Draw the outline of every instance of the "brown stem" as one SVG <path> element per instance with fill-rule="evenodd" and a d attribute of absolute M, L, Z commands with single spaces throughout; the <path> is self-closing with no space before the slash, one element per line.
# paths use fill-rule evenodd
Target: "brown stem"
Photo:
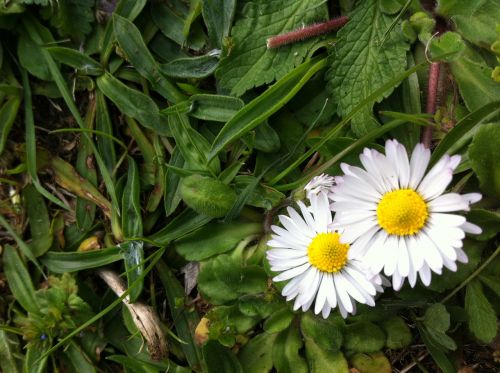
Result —
<path fill-rule="evenodd" d="M 348 17 L 342 16 L 337 18 L 329 20 L 328 21 L 311 25 L 289 32 L 272 37 L 267 40 L 267 48 L 270 49 L 277 48 L 281 46 L 327 33 L 339 28 L 345 25 L 348 21 Z"/>
<path fill-rule="evenodd" d="M 440 62 L 432 62 L 429 69 L 428 80 L 428 91 L 426 105 L 426 113 L 434 115 L 436 111 L 436 106 L 438 90 L 439 79 L 440 71 Z M 426 148 L 430 148 L 431 143 L 432 139 L 432 126 L 428 126 L 424 128 L 422 136 L 422 142 Z"/>

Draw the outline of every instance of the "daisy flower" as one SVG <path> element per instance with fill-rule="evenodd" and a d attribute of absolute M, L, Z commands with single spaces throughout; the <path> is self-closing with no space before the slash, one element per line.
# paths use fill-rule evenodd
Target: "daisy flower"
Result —
<path fill-rule="evenodd" d="M 283 288 L 282 295 L 286 297 L 287 301 L 295 299 L 294 310 L 301 308 L 306 311 L 315 303 L 313 311 L 317 314 L 321 312 L 324 319 L 328 317 L 332 309 L 337 307 L 344 318 L 350 313 L 355 313 L 356 308 L 355 301 L 372 306 L 376 305 L 373 299 L 377 292 L 383 292 L 381 275 L 371 275 L 361 262 L 350 257 L 350 246 L 340 242 L 340 234 L 330 228 L 332 221 L 332 214 L 330 210 L 327 193 L 311 194 L 311 206 L 307 207 L 302 201 L 298 202 L 300 214 L 294 209 L 288 206 L 288 215 L 280 215 L 279 220 L 283 227 L 274 225 L 270 227 L 274 233 L 267 244 L 272 248 L 265 253 L 273 271 L 281 273 L 273 278 L 275 282 L 290 280 Z"/>
<path fill-rule="evenodd" d="M 330 207 L 336 212 L 334 226 L 341 226 L 344 230 L 342 237 L 343 242 L 350 243 L 353 256 L 363 257 L 373 272 L 378 273 L 383 269 L 385 275 L 392 276 L 393 289 L 399 290 L 407 276 L 411 287 L 415 285 L 418 274 L 423 283 L 428 286 L 431 280 L 431 271 L 441 275 L 443 266 L 453 271 L 457 269 L 457 261 L 466 263 L 468 259 L 462 248 L 462 241 L 466 233 L 479 234 L 482 230 L 477 226 L 467 222 L 465 217 L 452 213 L 458 211 L 468 211 L 470 204 L 481 200 L 481 195 L 477 193 L 466 194 L 444 193 L 452 178 L 454 170 L 460 162 L 460 156 L 444 156 L 426 173 L 430 158 L 430 151 L 421 144 L 417 145 L 409 160 L 405 148 L 395 140 L 386 141 L 385 156 L 374 149 L 364 149 L 360 157 L 363 168 L 341 164 L 344 176 L 335 178 L 336 185 L 329 197 L 334 201 Z"/>
<path fill-rule="evenodd" d="M 322 174 L 312 178 L 311 181 L 303 188 L 305 189 L 307 198 L 311 199 L 311 195 L 317 195 L 321 193 L 325 193 L 329 194 L 334 184 L 334 177 L 326 174 Z"/>

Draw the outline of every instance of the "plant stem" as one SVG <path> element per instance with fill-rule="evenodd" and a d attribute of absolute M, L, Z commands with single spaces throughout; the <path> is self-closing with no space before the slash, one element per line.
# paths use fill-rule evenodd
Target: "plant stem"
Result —
<path fill-rule="evenodd" d="M 481 273 L 493 260 L 499 253 L 500 255 L 500 245 L 489 258 L 478 268 L 467 278 L 456 288 L 449 294 L 444 298 L 441 301 L 441 303 L 444 303 L 450 299 L 459 291 L 464 287 L 473 279 Z"/>
<path fill-rule="evenodd" d="M 440 62 L 432 62 L 429 68 L 428 83 L 428 91 L 426 105 L 426 114 L 435 114 L 436 108 L 437 96 L 440 71 Z M 430 148 L 431 143 L 432 139 L 432 126 L 428 126 L 424 128 L 422 136 L 422 142 L 426 148 Z"/>
<path fill-rule="evenodd" d="M 273 49 L 288 44 L 310 38 L 330 32 L 343 26 L 348 22 L 348 17 L 342 16 L 337 18 L 329 20 L 325 22 L 314 24 L 289 32 L 272 37 L 267 39 L 267 49 Z"/>

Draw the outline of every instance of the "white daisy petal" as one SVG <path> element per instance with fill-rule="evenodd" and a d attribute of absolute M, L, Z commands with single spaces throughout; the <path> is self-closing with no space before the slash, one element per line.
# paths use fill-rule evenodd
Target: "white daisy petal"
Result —
<path fill-rule="evenodd" d="M 273 281 L 277 282 L 281 281 L 288 280 L 301 274 L 309 268 L 312 266 L 309 262 L 302 265 L 283 272 L 273 278 Z"/>
<path fill-rule="evenodd" d="M 469 210 L 469 204 L 467 200 L 460 195 L 456 193 L 448 193 L 440 196 L 434 199 L 428 203 L 429 208 L 431 212 L 448 212 L 464 210 L 466 211 Z"/>
<path fill-rule="evenodd" d="M 429 286 L 431 281 L 431 272 L 429 267 L 425 264 L 424 265 L 418 272 L 422 282 L 425 286 Z"/>
<path fill-rule="evenodd" d="M 460 227 L 464 232 L 477 235 L 482 233 L 482 229 L 478 226 L 469 222 L 464 222 Z"/>
<path fill-rule="evenodd" d="M 337 293 L 337 298 L 339 305 L 339 307 L 341 303 L 345 310 L 349 313 L 353 311 L 353 309 L 349 294 L 343 285 L 343 281 L 340 279 L 339 275 L 335 275 L 337 276 L 333 276 L 334 283 L 335 285 L 335 289 Z"/>
<path fill-rule="evenodd" d="M 392 280 L 392 286 L 395 291 L 399 291 L 401 288 L 404 282 L 405 277 L 401 276 L 397 271 L 393 273 Z"/>
<path fill-rule="evenodd" d="M 423 144 L 417 144 L 412 154 L 410 161 L 410 176 L 409 187 L 412 189 L 416 189 L 423 177 L 427 168 L 431 155 L 430 150 L 425 148 Z"/>
<path fill-rule="evenodd" d="M 391 235 L 387 239 L 384 245 L 387 255 L 387 259 L 385 260 L 384 273 L 385 275 L 390 276 L 393 274 L 396 269 L 400 253 L 398 241 L 398 237 Z"/>
<path fill-rule="evenodd" d="M 399 258 L 397 264 L 397 271 L 403 278 L 408 276 L 410 267 L 408 250 L 405 238 L 401 237 L 399 239 L 399 249 L 398 247 L 399 254 Z"/>
<path fill-rule="evenodd" d="M 322 311 L 326 302 L 328 287 L 327 281 L 331 281 L 329 277 L 325 274 L 322 278 L 319 287 L 315 303 L 315 306 L 314 310 L 315 314 L 317 314 Z"/>
<path fill-rule="evenodd" d="M 482 199 L 482 195 L 478 193 L 468 193 L 460 196 L 465 199 L 469 204 L 473 204 L 476 203 Z"/>
<path fill-rule="evenodd" d="M 465 217 L 459 215 L 439 213 L 434 213 L 429 216 L 429 221 L 432 225 L 442 227 L 442 226 L 449 227 L 455 227 L 460 226 L 465 223 L 466 220 Z"/>

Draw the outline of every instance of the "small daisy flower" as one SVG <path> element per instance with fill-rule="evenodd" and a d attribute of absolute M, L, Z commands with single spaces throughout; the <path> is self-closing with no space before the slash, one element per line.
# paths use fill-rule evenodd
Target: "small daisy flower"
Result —
<path fill-rule="evenodd" d="M 457 261 L 466 263 L 468 259 L 462 248 L 462 241 L 466 233 L 479 234 L 482 230 L 477 226 L 466 221 L 466 217 L 452 213 L 456 211 L 468 211 L 470 204 L 481 200 L 481 195 L 477 193 L 466 194 L 444 193 L 452 178 L 454 170 L 460 162 L 460 156 L 445 156 L 440 160 L 426 174 L 431 152 L 421 144 L 417 145 L 409 160 L 405 148 L 395 140 L 386 141 L 385 156 L 374 149 L 365 149 L 360 158 L 363 168 L 341 164 L 344 175 L 335 179 L 337 185 L 333 187 L 330 197 L 333 201 L 331 208 L 336 212 L 334 225 L 343 227 L 342 241 L 351 244 L 352 256 L 363 257 L 373 272 L 379 273 L 383 268 L 385 275 L 392 276 L 393 289 L 399 290 L 407 276 L 411 286 L 416 285 L 417 273 L 427 287 L 431 280 L 431 271 L 441 275 L 443 266 L 453 271 L 457 269 Z"/>
<path fill-rule="evenodd" d="M 334 177 L 326 174 L 322 174 L 311 179 L 311 180 L 304 188 L 306 192 L 306 196 L 310 199 L 312 195 L 317 195 L 323 193 L 329 194 L 331 191 L 331 189 L 335 183 L 334 181 Z"/>
<path fill-rule="evenodd" d="M 315 314 L 321 313 L 324 318 L 328 317 L 332 309 L 337 307 L 344 318 L 350 313 L 355 313 L 356 307 L 355 302 L 375 306 L 374 297 L 377 292 L 383 292 L 381 275 L 372 275 L 359 260 L 351 259 L 349 244 L 340 243 L 340 234 L 330 229 L 332 217 L 326 192 L 316 195 L 312 195 L 310 208 L 301 201 L 297 202 L 300 209 L 300 214 L 294 209 L 288 206 L 288 215 L 280 215 L 279 220 L 283 227 L 274 225 L 270 227 L 274 233 L 267 244 L 272 248 L 266 254 L 272 270 L 281 273 L 272 279 L 276 282 L 290 280 L 283 289 L 282 295 L 286 297 L 287 301 L 295 299 L 294 310 L 301 308 L 306 312 L 315 302 L 314 309 Z"/>

